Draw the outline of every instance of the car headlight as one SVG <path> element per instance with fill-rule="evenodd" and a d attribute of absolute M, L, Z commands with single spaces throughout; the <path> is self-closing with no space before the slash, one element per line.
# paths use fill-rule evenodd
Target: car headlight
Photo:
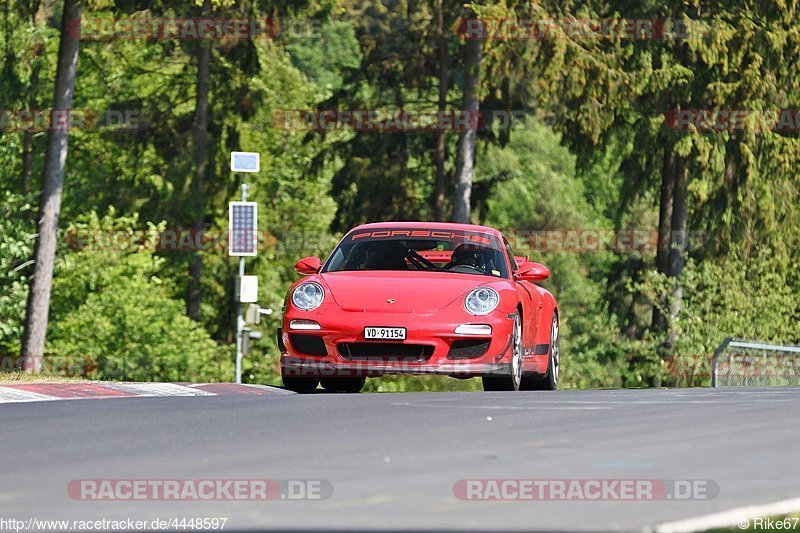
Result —
<path fill-rule="evenodd" d="M 320 284 L 313 282 L 307 282 L 299 285 L 295 288 L 292 294 L 292 302 L 299 309 L 307 311 L 315 309 L 322 303 L 324 296 L 324 290 Z"/>
<path fill-rule="evenodd" d="M 493 311 L 498 305 L 500 300 L 499 295 L 495 290 L 487 287 L 479 287 L 470 292 L 465 299 L 465 307 L 472 315 L 485 315 Z"/>

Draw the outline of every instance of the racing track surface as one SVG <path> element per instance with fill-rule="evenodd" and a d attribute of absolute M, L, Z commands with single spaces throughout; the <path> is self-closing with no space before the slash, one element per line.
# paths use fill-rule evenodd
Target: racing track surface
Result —
<path fill-rule="evenodd" d="M 767 389 L 570 391 L 517 393 L 474 393 L 336 394 L 115 399 L 40 402 L 0 405 L 0 441 L 5 457 L 0 464 L 0 515 L 5 517 L 51 519 L 146 519 L 182 516 L 229 517 L 225 531 L 253 528 L 366 530 L 383 529 L 641 530 L 663 522 L 800 496 L 800 388 Z M 323 479 L 331 482 L 334 496 L 323 501 L 171 502 L 89 502 L 70 499 L 65 489 L 71 479 L 258 478 L 276 479 Z M 468 478 L 601 479 L 709 479 L 719 484 L 720 496 L 706 501 L 523 501 L 517 502 L 461 501 L 452 494 L 455 481 Z"/>

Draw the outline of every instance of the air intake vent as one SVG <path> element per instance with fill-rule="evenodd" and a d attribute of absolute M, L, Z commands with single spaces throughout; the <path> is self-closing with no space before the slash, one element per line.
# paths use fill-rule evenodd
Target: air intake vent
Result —
<path fill-rule="evenodd" d="M 448 359 L 467 359 L 480 357 L 486 354 L 490 344 L 491 340 L 490 338 L 485 338 L 481 339 L 463 339 L 455 340 L 451 345 L 448 355 Z"/>
<path fill-rule="evenodd" d="M 289 334 L 290 342 L 295 351 L 303 355 L 320 356 L 325 356 L 327 353 L 323 339 L 319 336 L 306 334 Z"/>

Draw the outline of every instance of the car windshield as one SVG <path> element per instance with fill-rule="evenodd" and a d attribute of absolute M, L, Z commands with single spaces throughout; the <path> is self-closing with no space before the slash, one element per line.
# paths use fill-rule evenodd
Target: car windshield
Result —
<path fill-rule="evenodd" d="M 508 278 L 508 269 L 501 245 L 492 234 L 468 231 L 428 230 L 401 228 L 375 230 L 356 230 L 347 235 L 333 252 L 324 267 L 323 272 L 379 270 L 390 271 L 422 271 L 483 275 Z"/>

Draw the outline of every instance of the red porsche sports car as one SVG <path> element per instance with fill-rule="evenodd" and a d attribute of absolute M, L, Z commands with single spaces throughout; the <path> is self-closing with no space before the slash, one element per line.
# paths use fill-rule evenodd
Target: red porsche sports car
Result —
<path fill-rule="evenodd" d="M 284 304 L 282 328 L 278 332 L 283 382 L 288 389 L 300 392 L 314 390 L 320 382 L 327 391 L 359 392 L 368 377 L 390 374 L 442 374 L 460 378 L 481 376 L 485 390 L 557 389 L 559 371 L 559 311 L 554 296 L 534 283 L 550 277 L 549 268 L 514 255 L 505 237 L 497 230 L 483 226 L 447 223 L 397 222 L 360 225 L 345 235 L 323 265 L 317 257 L 302 258 L 294 268 L 305 277 L 290 288 Z"/>

